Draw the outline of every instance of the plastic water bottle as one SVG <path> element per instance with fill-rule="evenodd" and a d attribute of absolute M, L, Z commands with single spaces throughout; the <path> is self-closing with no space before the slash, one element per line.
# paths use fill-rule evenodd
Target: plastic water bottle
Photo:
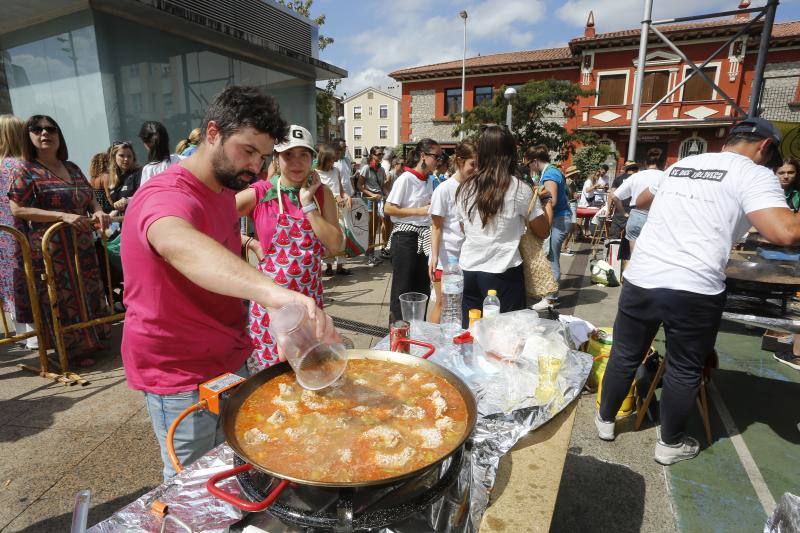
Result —
<path fill-rule="evenodd" d="M 496 290 L 492 289 L 487 291 L 487 296 L 483 302 L 483 311 L 482 315 L 484 319 L 488 319 L 492 318 L 496 316 L 500 313 L 500 301 L 497 295 Z"/>
<path fill-rule="evenodd" d="M 445 338 L 451 338 L 458 334 L 462 328 L 462 300 L 464 285 L 464 280 L 462 271 L 458 263 L 458 258 L 450 256 L 444 268 L 441 282 L 442 292 L 442 296 L 441 331 Z"/>

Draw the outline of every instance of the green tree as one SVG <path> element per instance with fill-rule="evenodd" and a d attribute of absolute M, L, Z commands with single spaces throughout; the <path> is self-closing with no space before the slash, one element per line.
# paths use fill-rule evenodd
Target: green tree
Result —
<path fill-rule="evenodd" d="M 594 142 L 590 142 L 576 151 L 572 159 L 572 164 L 576 166 L 579 170 L 583 179 L 587 178 L 591 173 L 596 171 L 602 163 L 603 164 L 612 154 L 616 157 L 616 153 L 611 150 L 608 146 Z"/>
<path fill-rule="evenodd" d="M 319 27 L 323 26 L 326 20 L 326 16 L 322 14 L 312 18 L 311 11 L 314 0 L 292 0 L 288 1 L 284 0 L 277 0 L 279 4 L 313 21 Z M 320 33 L 318 39 L 318 45 L 320 51 L 324 50 L 328 45 L 334 43 L 334 39 Z"/>
<path fill-rule="evenodd" d="M 577 132 L 569 132 L 561 123 L 575 115 L 575 108 L 579 97 L 593 95 L 593 91 L 586 91 L 568 81 L 549 79 L 529 82 L 518 88 L 516 97 L 512 101 L 512 128 L 523 150 L 534 145 L 543 144 L 563 158 L 574 151 L 575 143 L 589 140 L 591 136 Z M 505 124 L 507 103 L 503 95 L 505 86 L 489 101 L 485 101 L 475 109 L 464 111 L 464 125 L 457 124 L 452 135 L 457 136 L 462 130 L 467 137 L 478 136 L 481 125 L 490 123 Z M 451 118 L 458 119 L 460 114 L 454 114 Z"/>

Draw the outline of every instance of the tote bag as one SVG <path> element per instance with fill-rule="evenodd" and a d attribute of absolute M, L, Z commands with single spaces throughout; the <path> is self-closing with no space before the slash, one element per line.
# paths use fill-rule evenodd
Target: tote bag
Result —
<path fill-rule="evenodd" d="M 558 291 L 558 285 L 554 278 L 551 267 L 543 247 L 544 241 L 531 232 L 526 223 L 526 230 L 521 238 L 519 248 L 523 259 L 524 279 L 527 294 L 534 297 L 543 297 Z M 529 215 L 533 209 L 534 202 L 539 201 L 539 186 L 535 191 L 528 210 Z"/>

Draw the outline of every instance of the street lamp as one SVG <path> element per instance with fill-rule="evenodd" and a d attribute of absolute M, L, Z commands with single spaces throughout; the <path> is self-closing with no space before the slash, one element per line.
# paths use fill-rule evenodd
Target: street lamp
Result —
<path fill-rule="evenodd" d="M 339 135 L 340 139 L 345 137 L 344 125 L 346 120 L 344 116 L 340 116 L 337 118 L 337 122 L 339 127 Z"/>
<path fill-rule="evenodd" d="M 512 100 L 516 97 L 517 93 L 516 89 L 512 87 L 508 87 L 504 92 L 504 98 L 508 101 L 506 116 L 506 123 L 507 127 L 511 132 L 512 126 Z"/>
<path fill-rule="evenodd" d="M 463 44 L 462 65 L 461 103 L 461 115 L 460 122 L 462 127 L 459 135 L 459 139 L 463 139 L 464 135 L 463 129 L 464 119 L 465 84 L 465 64 L 466 54 L 467 32 L 467 21 L 468 15 L 466 10 L 464 10 L 459 13 L 460 18 L 462 18 L 464 22 Z"/>

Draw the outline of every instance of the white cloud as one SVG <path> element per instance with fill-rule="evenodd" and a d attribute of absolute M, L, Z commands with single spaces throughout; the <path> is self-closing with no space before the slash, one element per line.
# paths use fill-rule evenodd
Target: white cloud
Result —
<path fill-rule="evenodd" d="M 641 24 L 644 4 L 642 0 L 569 0 L 555 12 L 558 18 L 576 27 L 584 27 L 590 10 L 594 12 L 596 32 L 600 33 L 635 28 Z M 667 2 L 654 2 L 653 11 L 654 20 L 684 16 L 699 15 L 719 11 L 735 9 L 738 4 L 729 0 L 671 0 Z M 764 2 L 753 2 L 753 7 Z"/>
<path fill-rule="evenodd" d="M 343 80 L 341 90 L 351 94 L 369 85 L 393 83 L 386 75 L 393 70 L 427 64 L 457 60 L 463 56 L 463 22 L 457 14 L 462 9 L 466 9 L 469 15 L 467 22 L 468 57 L 481 52 L 481 41 L 490 41 L 495 45 L 506 44 L 510 50 L 530 47 L 534 38 L 530 25 L 543 19 L 546 13 L 544 0 L 479 0 L 464 4 L 460 2 L 436 3 L 436 13 L 451 12 L 449 16 L 431 16 L 431 3 L 420 0 L 398 2 L 391 5 L 392 25 L 365 29 L 354 35 L 337 39 L 336 45 L 349 48 L 350 54 L 362 68 L 358 70 L 350 68 L 350 78 Z"/>

